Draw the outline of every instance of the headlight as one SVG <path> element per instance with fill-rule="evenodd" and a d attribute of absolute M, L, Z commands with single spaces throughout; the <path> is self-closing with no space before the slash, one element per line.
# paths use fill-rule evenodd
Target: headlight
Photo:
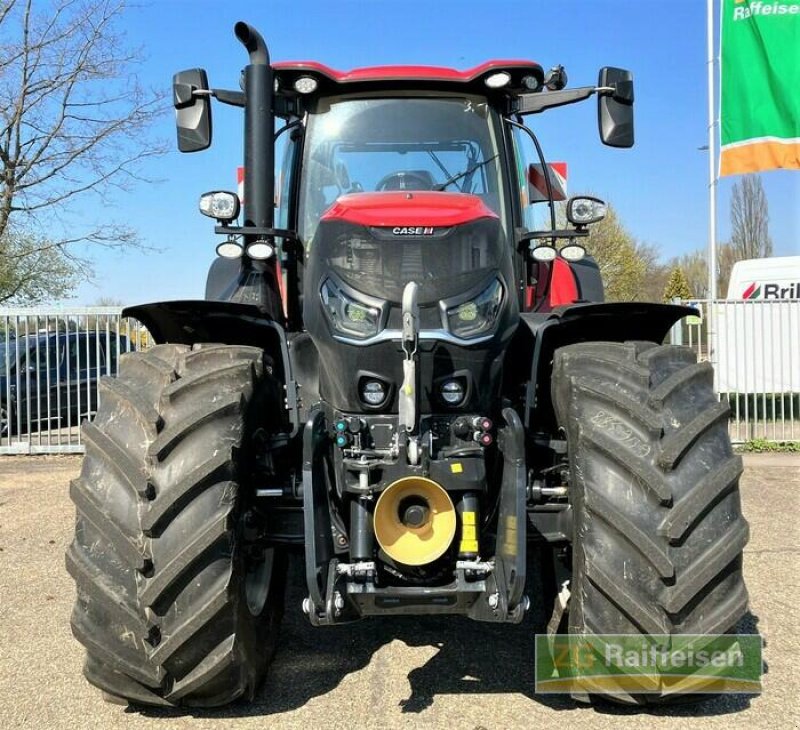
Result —
<path fill-rule="evenodd" d="M 444 403 L 450 406 L 455 406 L 459 405 L 463 402 L 466 392 L 464 382 L 461 378 L 453 378 L 443 382 L 440 387 L 440 395 Z"/>
<path fill-rule="evenodd" d="M 337 333 L 358 339 L 365 339 L 378 333 L 380 325 L 381 315 L 380 308 L 357 301 L 343 292 L 330 281 L 326 280 L 323 284 L 320 292 L 325 311 L 333 328 Z"/>
<path fill-rule="evenodd" d="M 387 394 L 387 389 L 384 383 L 376 379 L 362 379 L 359 390 L 360 397 L 363 402 L 371 406 L 380 406 L 386 400 Z"/>
<path fill-rule="evenodd" d="M 503 297 L 503 288 L 499 281 L 495 280 L 477 297 L 447 310 L 448 328 L 452 334 L 458 337 L 468 339 L 482 334 L 491 329 L 494 324 L 500 309 Z"/>

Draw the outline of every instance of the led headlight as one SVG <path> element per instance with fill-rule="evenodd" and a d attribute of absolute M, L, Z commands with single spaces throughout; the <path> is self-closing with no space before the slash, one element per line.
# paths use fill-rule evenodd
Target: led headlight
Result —
<path fill-rule="evenodd" d="M 483 334 L 492 328 L 498 315 L 503 298 L 503 288 L 498 279 L 494 280 L 483 292 L 473 299 L 446 310 L 448 327 L 453 335 L 466 339 L 472 338 Z"/>
<path fill-rule="evenodd" d="M 358 339 L 365 339 L 378 333 L 381 322 L 381 311 L 378 307 L 357 301 L 343 292 L 329 279 L 323 283 L 320 292 L 324 310 L 332 327 L 337 333 Z"/>

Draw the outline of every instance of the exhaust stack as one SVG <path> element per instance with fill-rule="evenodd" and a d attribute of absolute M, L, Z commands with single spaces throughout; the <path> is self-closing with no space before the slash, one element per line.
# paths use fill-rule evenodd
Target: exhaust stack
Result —
<path fill-rule="evenodd" d="M 246 102 L 244 116 L 244 225 L 262 228 L 272 228 L 274 220 L 274 147 L 273 72 L 266 43 L 261 35 L 247 23 L 237 22 L 234 29 L 236 37 L 248 51 L 250 63 L 245 67 L 243 74 L 243 86 Z M 257 239 L 257 235 L 247 235 L 245 245 Z"/>

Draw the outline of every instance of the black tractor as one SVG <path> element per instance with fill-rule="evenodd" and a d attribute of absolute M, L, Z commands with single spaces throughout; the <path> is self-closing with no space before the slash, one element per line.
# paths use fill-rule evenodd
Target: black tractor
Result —
<path fill-rule="evenodd" d="M 211 100 L 244 109 L 244 212 L 237 194 L 218 191 L 202 195 L 200 205 L 221 236 L 203 300 L 163 302 L 128 308 L 160 344 L 122 357 L 119 377 L 102 378 L 97 416 L 83 427 L 86 451 L 81 474 L 70 486 L 78 520 L 66 564 L 78 587 L 71 628 L 87 651 L 86 678 L 113 698 L 136 704 L 211 706 L 253 696 L 267 670 L 279 630 L 288 551 L 304 553 L 306 589 L 302 609 L 314 626 L 409 614 L 461 615 L 488 622 L 521 622 L 532 599 L 547 601 L 551 629 L 574 636 L 720 634 L 730 631 L 747 609 L 741 555 L 748 536 L 737 487 L 742 467 L 729 442 L 726 410 L 714 393 L 712 368 L 687 348 L 661 344 L 671 328 L 693 309 L 652 303 L 605 303 L 598 268 L 581 243 L 606 210 L 601 200 L 582 196 L 566 202 L 566 224 L 556 227 L 554 179 L 526 117 L 596 95 L 601 140 L 615 148 L 633 145 L 633 81 L 627 70 L 602 68 L 597 86 L 568 89 L 562 66 L 546 72 L 534 62 L 492 61 L 466 71 L 422 66 L 363 68 L 342 73 L 315 62 L 272 64 L 261 35 L 241 22 L 234 33 L 250 55 L 239 90 L 213 89 L 199 68 L 173 78 L 180 150 L 199 151 L 211 144 Z M 542 596 L 525 595 L 529 543 L 552 549 L 551 586 Z M 670 700 L 680 691 L 665 685 L 662 691 L 616 693 L 617 700 L 642 703 Z M 534 225 L 533 182 L 544 190 L 547 225 Z"/>

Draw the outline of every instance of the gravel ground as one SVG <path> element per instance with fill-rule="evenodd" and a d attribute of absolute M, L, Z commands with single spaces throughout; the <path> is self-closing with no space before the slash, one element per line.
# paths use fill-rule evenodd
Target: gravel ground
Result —
<path fill-rule="evenodd" d="M 521 626 L 497 626 L 436 617 L 365 621 L 349 626 L 313 630 L 300 612 L 301 591 L 296 560 L 280 648 L 268 679 L 256 702 L 210 711 L 179 712 L 135 710 L 107 703 L 81 676 L 83 650 L 71 636 L 69 622 L 74 588 L 64 568 L 64 551 L 72 535 L 73 510 L 68 498 L 68 482 L 80 469 L 77 457 L 4 457 L 0 463 L 0 728 L 171 728 L 355 727 L 528 728 L 643 728 L 713 728 L 800 728 L 798 571 L 800 495 L 800 458 L 795 455 L 747 456 L 743 495 L 752 536 L 745 553 L 745 572 L 751 599 L 751 613 L 745 624 L 765 636 L 764 694 L 760 697 L 724 696 L 691 706 L 638 713 L 626 708 L 590 709 L 560 697 L 534 696 L 532 675 L 533 635 L 541 616 L 536 613 Z"/>

